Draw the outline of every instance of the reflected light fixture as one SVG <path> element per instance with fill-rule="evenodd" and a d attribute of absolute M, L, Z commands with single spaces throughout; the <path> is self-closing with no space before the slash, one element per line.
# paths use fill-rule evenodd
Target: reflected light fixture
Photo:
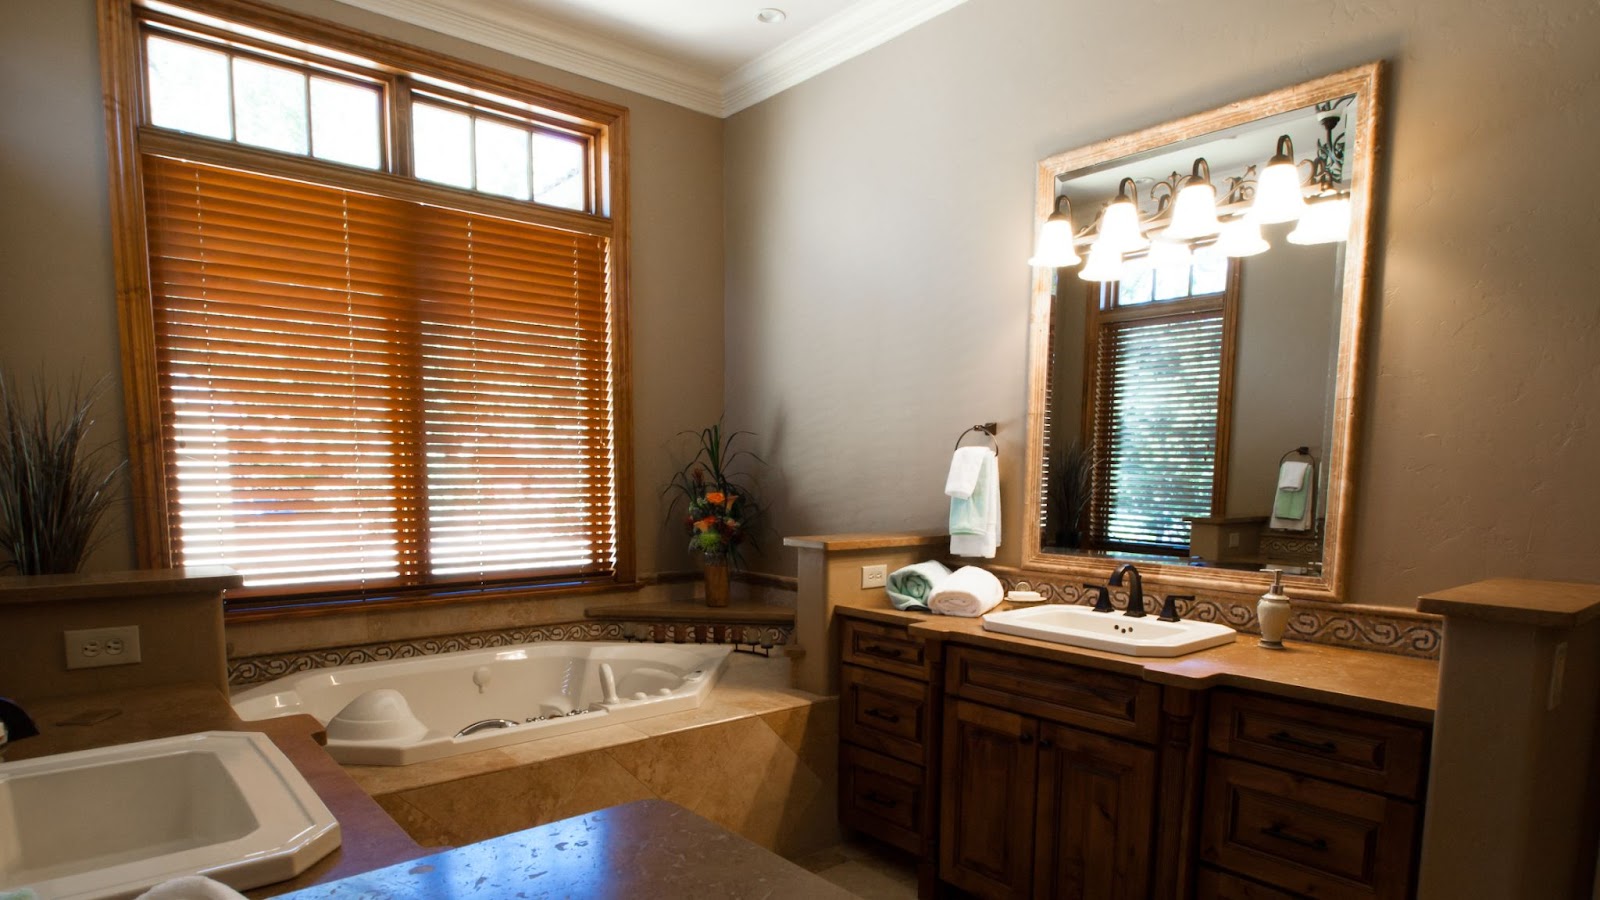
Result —
<path fill-rule="evenodd" d="M 1306 205 L 1303 198 L 1298 169 L 1293 159 L 1294 153 L 1292 139 L 1288 134 L 1278 137 L 1276 152 L 1259 176 L 1250 215 L 1260 224 L 1272 224 L 1298 220 L 1305 211 Z"/>
<path fill-rule="evenodd" d="M 1072 224 L 1070 199 L 1064 194 L 1056 198 L 1055 209 L 1042 226 L 1037 240 L 1034 256 L 1028 261 L 1032 267 L 1057 268 L 1076 265 L 1082 261 L 1075 249 L 1075 232 Z"/>
<path fill-rule="evenodd" d="M 1216 191 L 1210 180 L 1209 165 L 1203 157 L 1195 160 L 1192 172 L 1179 192 L 1174 203 L 1171 223 L 1163 236 L 1170 241 L 1191 240 L 1217 234 L 1220 228 L 1216 214 Z"/>
<path fill-rule="evenodd" d="M 1297 245 L 1311 245 L 1348 240 L 1352 217 L 1351 202 L 1347 195 L 1336 195 L 1322 200 L 1315 200 L 1309 204 L 1294 230 L 1289 233 L 1286 240 Z"/>
<path fill-rule="evenodd" d="M 1257 255 L 1270 249 L 1270 244 L 1263 238 L 1259 225 L 1251 215 L 1245 215 L 1231 221 L 1222 227 L 1219 240 L 1210 247 L 1216 252 L 1229 257 L 1245 257 Z"/>
<path fill-rule="evenodd" d="M 1090 249 L 1087 262 L 1078 273 L 1080 279 L 1087 281 L 1107 282 L 1120 280 L 1122 258 L 1120 253 L 1102 238 L 1096 240 Z"/>
<path fill-rule="evenodd" d="M 1153 268 L 1159 268 L 1191 264 L 1193 259 L 1193 252 L 1187 243 L 1165 240 L 1158 240 L 1152 243 L 1150 250 L 1145 258 L 1148 265 Z"/>
<path fill-rule="evenodd" d="M 1099 229 L 1100 239 L 1108 241 L 1111 246 L 1124 253 L 1136 252 L 1149 246 L 1149 240 L 1143 235 L 1139 219 L 1137 186 L 1132 178 L 1123 178 L 1119 184 L 1117 198 L 1107 206 L 1103 213 Z"/>

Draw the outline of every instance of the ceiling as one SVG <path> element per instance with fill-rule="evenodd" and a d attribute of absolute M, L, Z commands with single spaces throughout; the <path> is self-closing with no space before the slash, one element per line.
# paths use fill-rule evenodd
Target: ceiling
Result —
<path fill-rule="evenodd" d="M 345 3 L 713 115 L 727 117 L 874 47 L 966 0 L 341 0 Z M 769 25 L 756 20 L 756 12 L 769 4 L 785 11 L 787 19 Z"/>

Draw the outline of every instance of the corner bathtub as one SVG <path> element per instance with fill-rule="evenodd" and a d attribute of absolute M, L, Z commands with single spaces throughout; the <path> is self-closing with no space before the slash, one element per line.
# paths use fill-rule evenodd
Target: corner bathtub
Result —
<path fill-rule="evenodd" d="M 232 697 L 233 710 L 245 721 L 309 713 L 327 726 L 327 751 L 338 761 L 351 764 L 404 765 L 696 708 L 709 694 L 732 649 L 726 646 L 585 642 L 550 642 L 497 649 L 468 651 L 315 670 L 286 677 L 239 692 Z"/>

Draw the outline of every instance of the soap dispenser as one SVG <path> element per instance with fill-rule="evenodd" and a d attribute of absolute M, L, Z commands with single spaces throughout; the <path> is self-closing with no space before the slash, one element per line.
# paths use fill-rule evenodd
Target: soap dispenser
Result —
<path fill-rule="evenodd" d="M 1257 612 L 1261 635 L 1260 646 L 1270 649 L 1283 649 L 1282 638 L 1287 626 L 1291 608 L 1288 596 L 1283 593 L 1281 579 L 1282 569 L 1267 569 L 1273 573 L 1273 584 L 1267 593 L 1262 595 L 1258 603 Z"/>

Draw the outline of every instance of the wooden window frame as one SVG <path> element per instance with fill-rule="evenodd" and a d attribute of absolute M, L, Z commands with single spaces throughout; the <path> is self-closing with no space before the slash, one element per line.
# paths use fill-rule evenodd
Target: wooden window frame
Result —
<path fill-rule="evenodd" d="M 1101 414 L 1101 387 L 1096 374 L 1102 330 L 1109 325 L 1164 319 L 1182 319 L 1220 313 L 1223 319 L 1218 394 L 1217 431 L 1213 465 L 1211 515 L 1221 515 L 1227 494 L 1227 479 L 1236 360 L 1236 343 L 1242 270 L 1239 259 L 1229 258 L 1225 286 L 1221 292 L 1163 301 L 1155 300 L 1131 306 L 1116 305 L 1120 282 L 1086 282 L 1086 314 L 1081 440 L 1090 450 L 1093 459 L 1088 531 L 1092 550 L 1139 553 L 1163 556 L 1183 555 L 1155 545 L 1102 541 L 1108 509 L 1109 460 L 1096 437 L 1096 423 Z"/>
<path fill-rule="evenodd" d="M 636 585 L 632 431 L 629 240 L 628 109 L 329 22 L 242 0 L 180 0 L 171 6 L 370 60 L 388 83 L 381 100 L 383 168 L 372 170 L 150 127 L 143 83 L 143 19 L 173 21 L 145 0 L 98 0 L 100 56 L 107 129 L 112 237 L 137 558 L 141 569 L 168 569 L 177 565 L 167 472 L 146 217 L 140 158 L 144 152 L 178 153 L 191 160 L 248 168 L 265 174 L 327 181 L 331 166 L 338 171 L 339 184 L 560 229 L 604 236 L 609 242 L 613 433 L 615 564 L 609 575 L 589 577 L 484 577 L 478 585 L 424 586 L 384 596 L 359 595 L 346 586 L 229 612 L 230 618 L 272 615 L 279 608 L 312 613 L 354 604 L 403 606 L 536 591 L 608 590 Z M 573 211 L 415 180 L 406 137 L 410 133 L 410 75 L 471 87 L 529 106 L 513 115 L 588 139 L 592 148 L 586 176 L 590 212 Z M 333 59 L 317 58 L 309 68 L 327 76 L 356 68 Z M 245 49 L 254 44 L 246 36 L 226 35 Z M 204 32 L 204 27 L 179 19 L 183 27 Z M 475 105 L 493 103 L 485 98 L 465 98 Z"/>

